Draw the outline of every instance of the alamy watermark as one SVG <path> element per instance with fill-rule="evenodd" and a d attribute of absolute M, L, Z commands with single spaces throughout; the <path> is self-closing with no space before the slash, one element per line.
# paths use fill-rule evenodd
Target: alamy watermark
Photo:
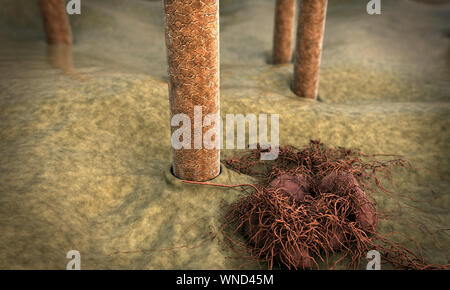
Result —
<path fill-rule="evenodd" d="M 373 15 L 375 14 L 380 15 L 381 13 L 381 0 L 370 0 L 366 7 L 366 10 L 369 15 Z"/>
<path fill-rule="evenodd" d="M 68 2 L 67 0 L 66 10 L 69 15 L 77 14 L 81 14 L 81 0 L 69 0 Z M 366 6 L 366 10 L 369 15 L 373 15 L 375 14 L 380 15 L 381 13 L 381 0 L 370 0 Z"/>
<path fill-rule="evenodd" d="M 260 114 L 257 116 L 254 114 L 242 115 L 244 114 L 226 114 L 225 120 L 226 128 L 226 140 L 224 145 L 223 139 L 223 121 L 218 114 L 208 114 L 203 117 L 202 110 L 202 106 L 194 106 L 194 113 L 193 120 L 186 114 L 180 113 L 173 116 L 171 120 L 171 127 L 179 127 L 173 131 L 171 139 L 172 146 L 175 150 L 186 149 L 246 149 L 246 125 L 248 124 L 249 131 L 248 138 L 249 149 L 256 149 L 258 145 L 266 152 L 261 152 L 261 160 L 273 160 L 277 159 L 279 151 L 279 114 L 270 114 L 270 143 L 268 139 L 268 127 L 269 123 L 268 114 Z M 235 134 L 237 140 L 235 145 Z"/>
<path fill-rule="evenodd" d="M 366 257 L 369 261 L 366 267 L 366 270 L 380 270 L 381 268 L 381 257 L 380 253 L 376 250 L 372 250 L 367 253 Z"/>
<path fill-rule="evenodd" d="M 71 250 L 66 254 L 66 258 L 71 260 L 67 263 L 66 270 L 81 270 L 81 255 L 79 251 L 75 250 Z M 366 267 L 366 270 L 381 270 L 381 257 L 380 253 L 376 250 L 372 250 L 367 253 L 366 257 L 369 261 Z"/>
<path fill-rule="evenodd" d="M 81 0 L 70 0 L 67 2 L 66 9 L 67 14 L 71 15 L 76 14 L 81 14 Z"/>
<path fill-rule="evenodd" d="M 72 259 L 67 263 L 66 270 L 80 270 L 81 268 L 81 256 L 79 251 L 75 250 L 71 250 L 67 252 L 66 257 L 68 259 Z"/>

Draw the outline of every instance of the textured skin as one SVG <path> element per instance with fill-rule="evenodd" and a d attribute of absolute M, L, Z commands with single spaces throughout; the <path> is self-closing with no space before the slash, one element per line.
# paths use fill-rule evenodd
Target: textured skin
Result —
<path fill-rule="evenodd" d="M 293 89 L 294 93 L 301 97 L 316 99 L 318 93 L 319 73 L 323 39 L 325 25 L 327 4 L 327 0 L 302 0 L 300 8 L 298 23 L 297 39 L 296 54 L 294 64 L 294 74 Z"/>
<path fill-rule="evenodd" d="M 202 123 L 194 121 L 194 106 L 202 106 L 203 117 L 207 114 L 219 114 L 219 0 L 164 0 L 169 83 L 169 94 L 171 110 L 171 117 L 176 114 L 181 113 L 188 115 L 191 119 L 192 132 L 191 149 L 173 150 L 173 172 L 178 178 L 195 181 L 204 181 L 212 179 L 220 173 L 220 149 L 198 149 L 194 149 L 194 126 L 201 127 Z M 203 128 L 203 134 L 212 127 L 211 126 Z M 178 128 L 172 127 L 172 133 Z"/>
<path fill-rule="evenodd" d="M 273 51 L 272 60 L 274 64 L 283 64 L 291 62 L 292 54 L 292 44 L 294 27 L 295 9 L 296 0 L 276 0 L 275 19 L 274 35 L 273 44 Z"/>
<path fill-rule="evenodd" d="M 68 18 L 66 11 L 65 2 L 62 0 L 39 0 L 39 4 L 43 20 L 44 27 L 46 34 L 47 42 L 50 44 L 63 44 L 72 45 L 72 34 Z"/>

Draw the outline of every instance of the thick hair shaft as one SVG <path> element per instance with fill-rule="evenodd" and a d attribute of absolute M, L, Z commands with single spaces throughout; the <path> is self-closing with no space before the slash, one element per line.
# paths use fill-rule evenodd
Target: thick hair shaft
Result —
<path fill-rule="evenodd" d="M 202 136 L 209 131 L 209 135 L 213 129 L 213 138 L 219 138 L 218 122 L 219 118 L 219 8 L 219 0 L 164 0 L 167 55 L 168 60 L 169 92 L 171 118 L 179 113 L 189 116 L 191 123 L 191 133 L 190 148 L 173 149 L 173 174 L 179 178 L 194 181 L 204 181 L 214 179 L 220 172 L 220 151 L 217 145 L 214 149 L 205 148 Z M 204 123 L 204 116 L 218 114 L 213 122 Z M 194 111 L 201 107 L 202 118 L 194 118 Z M 172 133 L 178 128 L 172 127 Z"/>
<path fill-rule="evenodd" d="M 325 27 L 327 4 L 327 0 L 302 0 L 301 2 L 298 22 L 297 41 L 294 66 L 294 78 L 292 87 L 295 94 L 301 97 L 316 99 L 318 93 L 319 77 L 319 71 L 321 59 L 323 38 Z"/>
<path fill-rule="evenodd" d="M 292 46 L 294 30 L 295 12 L 295 0 L 277 0 L 275 10 L 275 21 L 273 41 L 273 51 L 272 58 L 273 64 L 281 64 L 290 63 L 292 58 Z"/>
<path fill-rule="evenodd" d="M 65 4 L 64 0 L 39 0 L 39 4 L 43 21 L 47 42 L 50 44 L 61 44 L 72 45 L 72 34 L 70 25 L 66 10 Z"/>

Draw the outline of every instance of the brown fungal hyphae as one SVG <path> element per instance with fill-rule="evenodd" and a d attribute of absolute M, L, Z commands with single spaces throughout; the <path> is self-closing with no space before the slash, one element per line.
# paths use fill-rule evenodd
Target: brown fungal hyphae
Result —
<path fill-rule="evenodd" d="M 373 202 L 371 202 L 354 177 L 349 173 L 342 171 L 338 172 L 333 172 L 324 177 L 320 182 L 319 189 L 322 192 L 331 192 L 343 196 L 350 196 L 353 202 L 354 208 L 355 220 L 365 232 L 374 232 L 376 228 L 377 218 L 376 208 Z"/>
<path fill-rule="evenodd" d="M 301 0 L 298 22 L 297 39 L 295 54 L 294 69 L 294 77 L 292 87 L 294 93 L 301 97 L 316 99 L 318 93 L 319 73 L 321 59 L 323 38 L 325 26 L 327 4 L 327 0 Z"/>
<path fill-rule="evenodd" d="M 273 45 L 272 60 L 273 64 L 283 64 L 291 62 L 292 54 L 292 44 L 294 27 L 295 11 L 295 0 L 277 0 L 275 8 L 275 21 L 273 41 Z"/>
<path fill-rule="evenodd" d="M 289 264 L 294 265 L 294 268 L 299 269 L 307 269 L 311 268 L 311 257 L 308 251 L 297 244 L 294 244 L 282 251 L 279 258 L 280 262 L 284 264 Z"/>
<path fill-rule="evenodd" d="M 237 172 L 250 175 L 260 181 L 254 185 L 254 191 L 245 195 L 227 208 L 222 218 L 222 232 L 229 247 L 237 253 L 238 258 L 244 257 L 264 263 L 271 269 L 275 267 L 294 269 L 320 268 L 324 266 L 333 269 L 338 265 L 352 269 L 360 269 L 369 250 L 379 250 L 383 260 L 395 269 L 446 269 L 448 265 L 427 264 L 419 254 L 377 233 L 378 212 L 375 204 L 368 193 L 382 193 L 387 191 L 380 183 L 380 176 L 389 177 L 392 168 L 396 166 L 407 166 L 406 161 L 400 158 L 386 160 L 387 156 L 366 155 L 357 150 L 351 149 L 329 147 L 317 141 L 311 141 L 309 146 L 299 150 L 289 146 L 280 146 L 278 159 L 274 161 L 263 161 L 259 159 L 261 147 L 223 162 Z M 235 233 L 241 233 L 246 242 L 235 238 Z M 340 256 L 331 263 L 330 258 L 339 252 Z"/>
<path fill-rule="evenodd" d="M 345 241 L 345 236 L 343 231 L 339 227 L 335 227 L 333 230 L 327 233 L 328 245 L 331 250 L 338 250 L 344 245 Z"/>
<path fill-rule="evenodd" d="M 70 25 L 66 10 L 65 4 L 64 0 L 39 0 L 39 4 L 46 34 L 47 42 L 50 44 L 61 44 L 72 45 L 72 34 Z"/>
<path fill-rule="evenodd" d="M 182 114 L 189 117 L 192 134 L 187 134 L 192 137 L 188 142 L 191 146 L 179 148 L 173 148 L 173 174 L 182 179 L 196 181 L 205 181 L 216 177 L 220 171 L 220 154 L 218 146 L 208 148 L 203 142 L 203 138 L 208 131 L 212 141 L 218 139 L 219 101 L 219 0 L 194 0 L 190 1 L 178 0 L 164 0 L 166 37 L 169 83 L 169 94 L 171 114 L 171 121 L 175 115 Z M 212 121 L 204 126 L 206 114 L 212 116 Z M 172 133 L 178 128 L 172 127 Z M 198 115 L 194 119 L 194 111 Z"/>
<path fill-rule="evenodd" d="M 278 190 L 286 194 L 291 197 L 296 201 L 299 202 L 304 200 L 306 194 L 309 194 L 310 186 L 308 179 L 304 175 L 300 174 L 282 174 L 273 179 L 269 184 L 269 188 L 273 190 Z"/>

